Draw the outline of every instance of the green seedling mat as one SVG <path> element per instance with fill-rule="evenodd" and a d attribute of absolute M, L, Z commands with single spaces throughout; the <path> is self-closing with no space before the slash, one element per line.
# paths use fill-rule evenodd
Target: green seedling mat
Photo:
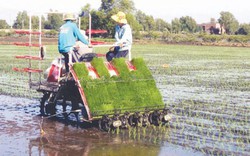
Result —
<path fill-rule="evenodd" d="M 120 76 L 115 76 L 111 77 L 108 71 L 105 66 L 103 58 L 94 58 L 91 64 L 95 68 L 97 72 L 100 77 L 99 79 L 93 79 L 88 75 L 88 71 L 84 63 L 78 63 L 74 64 L 73 68 L 76 73 L 79 80 L 83 89 L 91 112 L 93 116 L 97 116 L 117 112 L 122 113 L 126 111 L 132 112 L 137 111 L 144 111 L 146 107 L 149 110 L 157 108 L 163 108 L 164 106 L 163 100 L 150 71 L 142 58 L 135 58 L 130 62 L 136 67 L 136 71 L 129 71 L 126 62 L 125 58 L 117 58 L 112 60 L 112 64 L 117 70 Z"/>

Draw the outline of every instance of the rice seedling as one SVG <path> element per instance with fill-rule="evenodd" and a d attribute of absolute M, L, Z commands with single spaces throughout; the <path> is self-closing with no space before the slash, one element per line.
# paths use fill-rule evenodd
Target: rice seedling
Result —
<path fill-rule="evenodd" d="M 186 148 L 193 149 L 200 151 L 206 155 L 248 155 L 250 152 L 250 103 L 249 99 L 250 89 L 250 54 L 248 48 L 226 47 L 194 46 L 168 45 L 134 45 L 132 52 L 134 58 L 142 57 L 150 71 L 163 98 L 164 104 L 170 109 L 174 119 L 167 125 L 156 128 L 143 128 L 139 131 L 132 127 L 127 130 L 129 138 L 147 141 L 156 144 L 163 142 L 180 145 Z M 18 48 L 11 46 L 5 46 L 1 45 L 0 48 L 0 87 L 1 93 L 15 95 L 34 97 L 41 97 L 35 92 L 33 92 L 25 85 L 28 80 L 25 73 L 16 73 L 11 71 L 12 67 L 20 66 L 24 66 L 27 61 L 16 60 L 13 56 L 25 54 L 25 48 Z M 41 62 L 41 68 L 45 70 L 53 59 L 60 56 L 56 50 L 56 46 L 47 46 L 47 58 Z M 101 48 L 95 50 L 104 54 L 106 49 Z M 123 135 L 124 131 L 120 130 L 118 135 Z M 169 67 L 162 66 L 167 63 Z M 96 67 L 100 62 L 96 62 Z"/>

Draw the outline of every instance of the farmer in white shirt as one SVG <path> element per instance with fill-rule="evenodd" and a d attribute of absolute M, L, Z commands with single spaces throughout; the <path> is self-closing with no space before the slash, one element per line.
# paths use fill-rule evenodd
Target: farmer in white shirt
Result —
<path fill-rule="evenodd" d="M 122 12 L 118 12 L 118 13 L 110 17 L 118 24 L 115 27 L 115 40 L 116 38 L 115 46 L 110 48 L 110 50 L 106 55 L 106 57 L 107 61 L 111 61 L 113 58 L 126 57 L 128 53 L 131 49 L 132 45 L 132 31 L 130 26 L 127 22 L 126 18 L 126 14 Z"/>

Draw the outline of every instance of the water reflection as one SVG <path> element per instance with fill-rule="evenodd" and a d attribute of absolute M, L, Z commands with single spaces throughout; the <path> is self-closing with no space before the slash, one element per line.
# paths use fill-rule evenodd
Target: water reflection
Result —
<path fill-rule="evenodd" d="M 30 140 L 29 147 L 29 155 L 47 155 L 51 156 L 64 155 L 79 155 L 83 156 L 96 155 L 109 155 L 113 156 L 118 155 L 143 155 L 141 156 L 150 155 L 158 155 L 159 149 L 160 149 L 159 145 L 153 145 L 146 142 L 143 145 L 142 140 L 131 138 L 131 134 L 127 130 L 123 131 L 106 133 L 108 132 L 101 132 L 95 128 L 83 129 L 65 125 L 59 122 L 48 120 L 43 123 L 43 129 L 45 133 L 39 137 Z"/>
<path fill-rule="evenodd" d="M 108 132 L 100 132 L 97 128 L 93 127 L 89 128 L 77 128 L 70 125 L 66 125 L 57 121 L 50 120 L 46 120 L 43 124 L 43 129 L 45 133 L 38 137 L 30 140 L 29 145 L 29 155 L 37 155 L 41 156 L 45 155 L 54 156 L 62 155 L 87 156 L 91 155 L 96 156 L 118 156 L 125 155 L 148 156 L 146 155 L 155 156 L 162 156 L 175 154 L 176 155 L 195 155 L 194 151 L 189 151 L 179 146 L 172 145 L 168 144 L 164 144 L 164 140 L 168 140 L 170 133 L 169 127 L 160 127 L 138 128 L 132 128 L 125 130 L 120 130 L 107 133 Z"/>

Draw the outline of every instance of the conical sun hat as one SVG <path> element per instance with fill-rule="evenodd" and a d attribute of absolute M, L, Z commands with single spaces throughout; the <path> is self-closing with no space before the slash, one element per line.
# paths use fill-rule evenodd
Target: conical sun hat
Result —
<path fill-rule="evenodd" d="M 127 24 L 126 15 L 125 13 L 120 11 L 121 12 L 119 12 L 116 14 L 111 16 L 112 19 L 118 23 Z"/>
<path fill-rule="evenodd" d="M 66 13 L 68 14 L 65 14 L 63 19 L 64 21 L 69 20 L 76 20 L 75 15 L 71 13 Z"/>

